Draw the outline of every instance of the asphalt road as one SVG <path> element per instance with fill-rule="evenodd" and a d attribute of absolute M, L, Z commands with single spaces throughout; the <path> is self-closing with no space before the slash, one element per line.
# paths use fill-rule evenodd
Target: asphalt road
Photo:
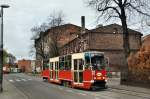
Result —
<path fill-rule="evenodd" d="M 29 99 L 150 99 L 149 95 L 143 93 L 139 93 L 122 90 L 110 88 L 106 89 L 107 90 L 90 91 L 78 89 L 74 89 L 61 86 L 56 84 L 52 84 L 47 82 L 43 82 L 42 78 L 30 76 L 20 73 L 21 74 L 9 74 L 4 76 L 4 80 L 5 79 L 10 83 L 13 85 L 20 91 Z"/>

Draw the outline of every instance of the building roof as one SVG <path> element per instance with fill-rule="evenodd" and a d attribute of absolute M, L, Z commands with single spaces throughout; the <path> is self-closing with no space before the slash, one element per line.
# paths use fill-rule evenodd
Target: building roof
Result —
<path fill-rule="evenodd" d="M 96 28 L 89 31 L 95 32 L 99 32 L 102 33 L 100 32 L 104 33 L 106 32 L 107 33 L 123 33 L 122 26 L 118 24 L 114 23 L 115 24 L 112 24 L 104 26 L 100 25 Z M 142 35 L 143 34 L 139 32 L 131 29 L 129 28 L 128 27 L 128 32 L 131 33 L 138 33 Z"/>
<path fill-rule="evenodd" d="M 66 30 L 72 27 L 74 27 L 78 28 L 78 31 L 81 31 L 82 28 L 80 26 L 69 23 L 66 24 L 65 24 L 58 26 L 52 27 L 48 29 L 44 32 L 41 32 L 40 35 L 44 34 L 45 37 L 48 33 L 49 34 L 50 31 L 57 30 L 62 30 L 64 27 L 64 30 Z M 40 40 L 41 35 L 40 37 L 39 35 L 39 37 L 34 40 L 36 41 Z M 87 31 L 89 30 L 85 28 L 86 32 Z"/>
<path fill-rule="evenodd" d="M 68 24 L 64 24 L 59 26 L 52 27 L 45 32 L 44 32 L 46 36 L 50 31 L 51 31 L 55 29 L 58 30 L 56 29 L 60 29 L 64 28 L 64 30 L 72 27 L 75 27 L 79 29 L 80 32 L 81 28 L 80 26 L 69 23 L 66 23 Z M 88 30 L 87 28 L 86 30 Z"/>
<path fill-rule="evenodd" d="M 23 61 L 32 61 L 28 59 L 20 59 L 22 60 L 18 60 L 18 62 Z"/>
<path fill-rule="evenodd" d="M 143 37 L 142 38 L 142 43 L 143 45 L 147 44 L 145 45 L 150 45 L 150 34 L 147 35 Z"/>
<path fill-rule="evenodd" d="M 150 38 L 150 34 L 147 35 L 142 38 L 142 40 L 144 40 Z"/>

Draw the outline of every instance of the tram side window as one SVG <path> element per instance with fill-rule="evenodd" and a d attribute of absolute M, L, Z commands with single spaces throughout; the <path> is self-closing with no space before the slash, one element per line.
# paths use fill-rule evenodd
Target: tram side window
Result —
<path fill-rule="evenodd" d="M 60 68 L 60 70 L 64 70 L 64 62 L 60 62 L 59 70 Z"/>
<path fill-rule="evenodd" d="M 58 62 L 55 62 L 55 70 L 58 70 Z"/>
<path fill-rule="evenodd" d="M 68 70 L 68 63 L 69 62 L 65 61 L 65 70 Z"/>
<path fill-rule="evenodd" d="M 85 69 L 89 69 L 90 67 L 90 58 L 91 57 L 87 56 L 85 58 Z"/>
<path fill-rule="evenodd" d="M 65 66 L 64 57 L 60 57 L 59 62 L 59 68 L 60 70 L 64 70 Z"/>
<path fill-rule="evenodd" d="M 81 59 L 78 60 L 79 64 L 79 70 L 83 70 L 84 61 Z"/>
<path fill-rule="evenodd" d="M 57 62 L 57 71 L 59 67 L 59 62 L 57 60 L 56 64 Z"/>
<path fill-rule="evenodd" d="M 51 69 L 51 61 L 50 64 L 49 69 Z"/>
<path fill-rule="evenodd" d="M 74 59 L 74 70 L 77 70 L 77 59 Z"/>
<path fill-rule="evenodd" d="M 53 62 L 50 62 L 50 69 L 53 70 Z"/>
<path fill-rule="evenodd" d="M 67 55 L 65 58 L 65 70 L 70 70 L 71 68 L 71 55 Z"/>

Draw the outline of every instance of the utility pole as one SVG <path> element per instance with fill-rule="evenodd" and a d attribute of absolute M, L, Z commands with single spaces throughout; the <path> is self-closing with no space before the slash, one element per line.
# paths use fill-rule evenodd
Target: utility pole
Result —
<path fill-rule="evenodd" d="M 3 92 L 3 9 L 5 8 L 9 8 L 9 5 L 0 5 L 1 9 L 0 13 L 1 21 L 1 35 L 0 48 L 0 93 Z"/>

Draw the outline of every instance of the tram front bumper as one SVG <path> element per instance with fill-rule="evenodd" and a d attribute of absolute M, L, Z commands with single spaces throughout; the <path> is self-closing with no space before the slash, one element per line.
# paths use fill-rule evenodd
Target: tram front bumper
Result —
<path fill-rule="evenodd" d="M 97 88 L 106 88 L 106 81 L 104 80 L 94 80 L 93 85 L 92 83 L 92 87 Z"/>

